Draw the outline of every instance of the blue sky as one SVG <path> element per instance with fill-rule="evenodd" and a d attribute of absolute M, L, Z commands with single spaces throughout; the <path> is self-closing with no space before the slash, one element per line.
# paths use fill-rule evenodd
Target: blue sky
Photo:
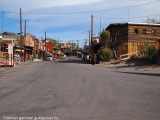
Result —
<path fill-rule="evenodd" d="M 0 7 L 4 12 L 3 17 L 4 25 L 4 31 L 19 33 L 20 31 L 19 18 L 20 18 L 19 14 L 20 8 L 22 9 L 23 29 L 24 33 L 24 21 L 27 20 L 27 33 L 34 35 L 39 39 L 42 37 L 44 38 L 45 32 L 47 32 L 47 37 L 51 38 L 58 39 L 58 37 L 63 41 L 80 40 L 80 44 L 83 45 L 84 43 L 84 39 L 88 38 L 88 34 L 87 31 L 91 29 L 91 16 L 93 13 L 94 19 L 94 33 L 95 37 L 100 31 L 100 16 L 101 18 L 101 27 L 105 29 L 108 25 L 112 23 L 135 22 L 142 23 L 148 17 L 152 18 L 159 19 L 160 15 L 155 14 L 160 14 L 160 1 L 156 0 L 0 0 Z M 2 26 L 2 21 L 0 18 L 0 33 Z M 91 12 L 92 11 L 100 11 L 98 12 Z M 128 14 L 130 19 L 128 21 Z M 144 4 L 148 2 L 150 4 Z M 120 7 L 122 9 L 116 9 Z M 84 12 L 82 13 L 76 13 L 78 12 Z M 37 14 L 31 14 L 35 12 Z M 65 14 L 67 13 L 73 13 L 71 14 Z M 0 14 L 0 17 L 2 17 L 2 14 Z M 134 18 L 138 16 L 140 18 Z M 89 10 L 90 12 L 85 12 Z M 129 15 L 128 13 L 129 8 Z M 156 15 L 152 16 L 149 15 Z"/>

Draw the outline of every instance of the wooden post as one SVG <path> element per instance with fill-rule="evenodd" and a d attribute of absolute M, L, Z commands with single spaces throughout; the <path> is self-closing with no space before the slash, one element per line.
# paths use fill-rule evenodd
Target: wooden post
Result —
<path fill-rule="evenodd" d="M 89 55 L 91 51 L 91 47 L 90 34 L 90 29 L 89 32 Z"/>
<path fill-rule="evenodd" d="M 93 39 L 93 14 L 91 17 L 91 49 L 92 59 L 92 63 L 94 66 L 94 52 Z"/>
<path fill-rule="evenodd" d="M 26 55 L 26 45 L 25 47 L 26 41 L 26 19 L 25 21 L 25 33 L 24 46 L 24 61 L 25 63 Z"/>
<path fill-rule="evenodd" d="M 46 45 L 46 31 L 45 34 L 45 61 L 46 59 L 46 50 L 47 52 Z"/>
<path fill-rule="evenodd" d="M 3 36 L 3 9 L 2 11 L 2 38 Z"/>
<path fill-rule="evenodd" d="M 21 42 L 21 63 L 22 61 L 22 20 L 21 11 L 21 7 L 20 9 L 20 34 L 21 34 L 20 38 Z"/>

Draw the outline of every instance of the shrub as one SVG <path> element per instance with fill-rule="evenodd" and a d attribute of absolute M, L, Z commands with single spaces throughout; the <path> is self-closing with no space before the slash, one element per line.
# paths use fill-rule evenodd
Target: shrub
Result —
<path fill-rule="evenodd" d="M 68 55 L 66 56 L 71 56 L 71 50 L 63 50 L 63 52 L 62 50 L 63 54 Z"/>
<path fill-rule="evenodd" d="M 103 48 L 105 49 L 100 49 L 98 52 L 98 54 L 100 61 L 109 61 L 113 58 L 113 54 L 111 49 L 107 48 Z"/>
<path fill-rule="evenodd" d="M 150 63 L 156 63 L 158 58 L 158 52 L 155 47 L 156 46 L 151 45 L 149 48 L 148 46 L 147 57 L 146 57 Z"/>
<path fill-rule="evenodd" d="M 143 50 L 139 55 L 139 57 L 143 57 L 146 58 L 147 61 L 152 64 L 156 63 L 158 58 L 158 53 L 159 53 L 156 49 L 154 45 L 149 45 L 149 43 L 145 43 L 144 48 L 143 46 Z"/>

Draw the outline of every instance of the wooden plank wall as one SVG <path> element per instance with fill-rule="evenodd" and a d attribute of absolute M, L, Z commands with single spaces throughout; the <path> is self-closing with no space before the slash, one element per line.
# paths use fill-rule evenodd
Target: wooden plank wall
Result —
<path fill-rule="evenodd" d="M 139 52 L 143 51 L 143 49 L 146 43 L 147 44 L 150 46 L 153 45 L 157 48 L 155 49 L 158 50 L 160 49 L 159 47 L 159 45 L 160 47 L 159 42 L 155 42 L 149 41 L 151 42 L 128 42 L 128 53 L 136 52 L 137 51 L 141 51 Z"/>
<path fill-rule="evenodd" d="M 119 47 L 117 51 L 117 56 L 120 57 L 120 55 L 128 54 L 129 53 L 133 53 L 139 51 L 139 52 L 143 51 L 143 49 L 145 45 L 147 42 L 124 42 L 126 43 L 122 43 Z M 158 50 L 160 49 L 160 43 L 158 42 L 148 41 L 149 46 L 153 45 L 157 48 L 155 49 Z M 131 57 L 131 56 L 132 55 L 128 56 Z"/>

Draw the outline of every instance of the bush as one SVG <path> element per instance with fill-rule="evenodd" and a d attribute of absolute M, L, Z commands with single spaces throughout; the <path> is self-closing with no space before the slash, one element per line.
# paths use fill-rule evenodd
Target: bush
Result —
<path fill-rule="evenodd" d="M 150 42 L 146 42 L 143 47 L 142 53 L 141 51 L 138 55 L 139 58 L 145 58 L 147 61 L 148 62 L 152 64 L 155 64 L 157 62 L 158 58 L 158 56 L 160 52 L 157 50 L 156 49 L 154 45 L 149 43 Z"/>
<path fill-rule="evenodd" d="M 103 48 L 105 49 L 100 49 L 98 52 L 98 54 L 100 61 L 109 61 L 113 58 L 113 54 L 111 49 L 107 48 Z"/>
<path fill-rule="evenodd" d="M 62 50 L 63 54 L 68 55 L 66 56 L 71 56 L 71 50 L 63 50 L 63 52 Z"/>
<path fill-rule="evenodd" d="M 147 58 L 150 63 L 156 63 L 158 58 L 158 52 L 155 47 L 156 46 L 151 45 L 153 46 L 148 47 L 147 55 L 146 59 Z"/>

